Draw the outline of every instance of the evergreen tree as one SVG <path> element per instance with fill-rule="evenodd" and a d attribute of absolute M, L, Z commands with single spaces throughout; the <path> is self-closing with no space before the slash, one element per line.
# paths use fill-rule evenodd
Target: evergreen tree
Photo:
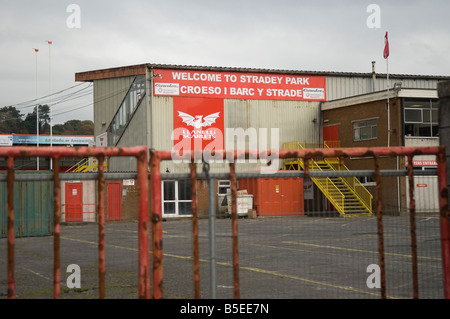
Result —
<path fill-rule="evenodd" d="M 0 134 L 36 134 L 36 108 L 25 116 L 13 106 L 6 106 L 1 108 L 0 109 Z M 53 135 L 94 135 L 94 123 L 89 120 L 70 120 L 62 124 L 55 124 L 52 131 Z M 39 105 L 39 134 L 50 134 L 50 109 L 48 105 Z"/>
<path fill-rule="evenodd" d="M 48 105 L 40 105 L 38 106 L 39 112 L 39 133 L 44 134 L 49 133 L 50 131 L 49 126 L 50 118 L 49 114 L 50 110 Z M 28 134 L 35 134 L 36 132 L 36 125 L 37 119 L 36 108 L 34 108 L 33 112 L 27 114 L 25 118 L 25 123 L 24 125 L 26 129 Z"/>
<path fill-rule="evenodd" d="M 0 134 L 6 134 L 17 133 L 17 134 L 24 133 L 28 133 L 24 125 L 22 117 L 23 117 L 19 110 L 12 106 L 6 106 L 0 109 Z"/>

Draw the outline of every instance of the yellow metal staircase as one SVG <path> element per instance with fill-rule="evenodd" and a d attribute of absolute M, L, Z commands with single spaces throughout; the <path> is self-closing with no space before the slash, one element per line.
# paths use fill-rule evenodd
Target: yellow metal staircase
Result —
<path fill-rule="evenodd" d="M 359 181 L 356 177 L 350 176 L 344 176 L 342 177 L 311 177 L 311 179 L 336 209 L 342 217 L 373 215 L 372 210 L 372 195 Z M 344 170 L 349 171 L 345 165 L 341 165 L 338 158 L 325 158 L 321 160 L 310 159 L 309 164 L 309 171 L 335 171 Z M 296 158 L 284 159 L 283 168 L 286 170 L 299 170 L 304 169 L 304 164 L 303 159 Z M 315 148 L 317 145 L 295 142 L 283 143 L 283 149 L 296 149 Z M 319 147 L 329 148 L 326 141 Z"/>
<path fill-rule="evenodd" d="M 84 158 L 77 163 L 71 167 L 66 171 L 67 173 L 84 172 L 96 172 L 98 168 L 98 163 L 96 158 Z M 107 171 L 107 161 L 106 157 L 104 163 L 105 171 Z"/>

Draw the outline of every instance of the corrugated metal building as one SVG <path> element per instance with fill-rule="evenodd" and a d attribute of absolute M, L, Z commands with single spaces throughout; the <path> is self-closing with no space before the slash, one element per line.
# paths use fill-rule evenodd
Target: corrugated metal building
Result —
<path fill-rule="evenodd" d="M 322 72 L 173 65 L 149 64 L 129 66 L 82 72 L 75 74 L 76 81 L 91 81 L 94 85 L 94 117 L 95 137 L 107 137 L 108 146 L 124 146 L 143 145 L 160 150 L 182 149 L 194 145 L 194 141 L 201 139 L 200 147 L 231 148 L 238 149 L 237 140 L 232 133 L 245 133 L 245 148 L 254 148 L 250 137 L 255 137 L 257 149 L 283 148 L 283 143 L 294 141 L 317 144 L 322 141 L 323 120 L 321 106 L 325 102 L 387 89 L 387 78 L 385 74 L 361 73 Z M 438 81 L 450 79 L 450 77 L 390 74 L 388 83 L 401 83 L 402 87 L 436 90 Z M 108 171 L 125 171 L 134 170 L 136 166 L 135 159 L 109 159 Z M 183 207 L 182 193 L 189 185 L 176 182 L 171 187 L 173 192 L 179 192 L 173 213 L 182 215 Z M 161 167 L 163 172 L 188 172 L 188 165 L 168 162 Z M 239 171 L 253 171 L 261 169 L 259 163 L 245 163 L 237 166 Z M 228 171 L 228 164 L 214 163 L 211 168 L 215 172 Z M 205 124 L 208 115 L 220 114 L 209 125 L 201 127 L 201 123 Z M 184 117 L 187 113 L 192 116 L 190 123 Z M 281 162 L 271 169 L 282 169 Z M 170 199 L 166 211 L 172 211 Z"/>
<path fill-rule="evenodd" d="M 53 181 L 42 180 L 38 181 L 20 181 L 21 176 L 33 174 L 40 174 L 44 172 L 22 171 L 15 171 L 16 177 L 20 178 L 14 182 L 15 233 L 15 237 L 47 236 L 53 234 Z M 0 184 L 0 207 L 3 207 L 0 211 L 0 238 L 7 237 L 8 233 L 8 213 L 7 209 L 2 209 L 7 207 L 7 182 L 3 180 Z M 6 172 L 0 172 L 0 174 L 6 181 Z"/>

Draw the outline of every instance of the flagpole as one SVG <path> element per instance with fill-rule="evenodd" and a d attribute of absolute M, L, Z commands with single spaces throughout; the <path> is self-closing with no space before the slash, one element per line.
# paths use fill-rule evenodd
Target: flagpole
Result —
<path fill-rule="evenodd" d="M 387 80 L 387 123 L 388 130 L 387 141 L 387 146 L 390 147 L 390 137 L 391 133 L 390 120 L 390 111 L 389 90 L 390 86 L 389 75 L 389 47 L 388 36 L 388 32 L 386 32 L 385 37 L 385 45 L 383 53 L 383 56 L 386 60 Z"/>
<path fill-rule="evenodd" d="M 389 93 L 389 89 L 390 85 L 389 80 L 389 70 L 388 65 L 389 57 L 386 58 L 387 77 L 387 104 L 388 122 L 388 141 L 387 146 L 390 147 L 390 138 L 391 134 L 390 121 L 390 108 Z"/>
<path fill-rule="evenodd" d="M 51 89 L 52 91 L 51 84 L 51 47 L 52 41 L 48 40 L 47 41 L 47 42 L 49 46 L 49 89 L 50 101 L 49 105 L 50 111 L 50 147 L 52 147 L 52 104 L 51 106 L 52 102 Z M 53 170 L 53 158 L 50 158 L 50 170 Z"/>
<path fill-rule="evenodd" d="M 39 110 L 38 108 L 39 106 L 37 102 L 38 96 L 38 79 L 37 60 L 37 54 L 39 50 L 35 48 L 33 48 L 35 52 L 36 60 L 36 103 L 36 144 L 38 148 L 39 146 Z M 37 171 L 39 171 L 39 157 L 36 157 L 37 161 L 36 166 Z"/>

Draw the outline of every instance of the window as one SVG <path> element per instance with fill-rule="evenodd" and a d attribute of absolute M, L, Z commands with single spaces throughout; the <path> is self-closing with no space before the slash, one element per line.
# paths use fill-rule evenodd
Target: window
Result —
<path fill-rule="evenodd" d="M 162 186 L 163 190 L 162 195 L 163 212 L 162 212 L 164 216 L 181 216 L 192 215 L 191 183 L 191 180 L 181 180 L 177 181 L 171 180 L 162 181 Z"/>
<path fill-rule="evenodd" d="M 363 186 L 375 186 L 376 184 L 375 177 L 371 175 L 369 176 L 365 176 L 366 175 L 362 176 L 356 176 L 356 177 Z"/>
<path fill-rule="evenodd" d="M 377 138 L 377 119 L 370 119 L 366 120 L 358 121 L 353 122 L 353 140 L 356 141 L 375 139 Z"/>
<path fill-rule="evenodd" d="M 406 136 L 429 137 L 438 137 L 438 109 L 437 100 L 423 99 L 403 99 L 404 119 L 404 130 Z"/>
<path fill-rule="evenodd" d="M 218 183 L 218 193 L 221 194 L 229 194 L 230 192 L 230 190 L 231 184 L 229 180 L 219 180 Z"/>

